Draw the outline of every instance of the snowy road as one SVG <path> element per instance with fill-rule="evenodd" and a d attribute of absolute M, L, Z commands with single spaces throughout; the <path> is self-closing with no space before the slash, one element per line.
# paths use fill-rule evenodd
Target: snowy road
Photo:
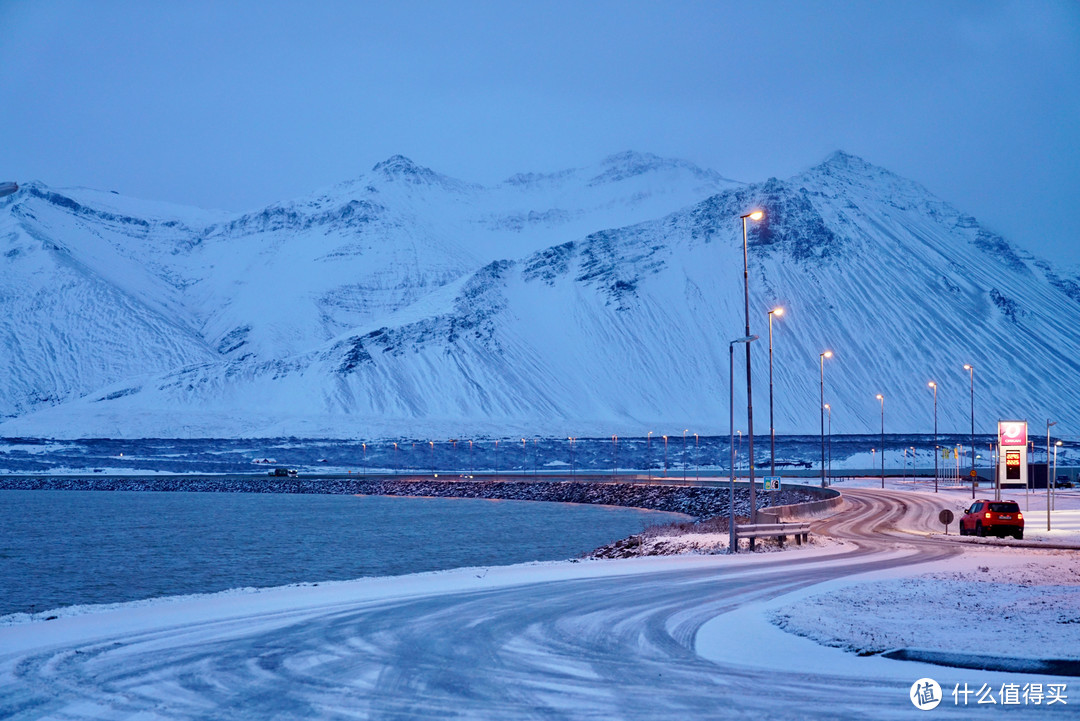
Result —
<path fill-rule="evenodd" d="M 908 686 L 929 666 L 867 658 L 865 662 L 905 669 L 900 678 L 852 672 L 849 665 L 787 673 L 741 662 L 741 653 L 713 642 L 707 652 L 698 648 L 699 631 L 708 622 L 711 638 L 737 638 L 739 629 L 724 630 L 724 621 L 762 602 L 823 582 L 855 574 L 938 560 L 960 552 L 953 545 L 903 534 L 900 529 L 929 530 L 936 521 L 937 501 L 902 493 L 852 490 L 844 513 L 817 524 L 819 530 L 852 541 L 839 549 L 751 555 L 546 564 L 377 579 L 151 605 L 0 629 L 0 717 L 76 719 L 144 718 L 197 719 L 322 718 L 420 719 L 443 718 L 527 719 L 906 718 L 920 713 L 907 700 Z M 1016 708 L 1010 718 L 1045 718 L 1052 708 Z M 959 718 L 972 712 L 943 704 L 936 712 Z"/>

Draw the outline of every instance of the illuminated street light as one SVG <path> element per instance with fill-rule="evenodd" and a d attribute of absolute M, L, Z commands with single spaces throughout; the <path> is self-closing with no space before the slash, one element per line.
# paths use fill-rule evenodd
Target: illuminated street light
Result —
<path fill-rule="evenodd" d="M 770 422 L 770 475 L 775 477 L 775 433 L 773 403 L 774 394 L 773 391 L 773 334 L 772 332 L 774 315 L 778 317 L 783 315 L 784 311 L 783 307 L 778 307 L 768 312 L 769 326 L 769 400 Z"/>
<path fill-rule="evenodd" d="M 662 436 L 664 443 L 664 455 L 663 474 L 665 478 L 668 467 L 668 438 L 667 434 Z"/>
<path fill-rule="evenodd" d="M 683 444 L 683 454 L 684 476 L 683 480 L 686 481 L 687 471 L 687 457 L 686 434 L 688 433 L 688 429 L 684 429 L 682 436 Z"/>
<path fill-rule="evenodd" d="M 735 531 L 734 506 L 735 460 L 734 431 L 734 370 L 733 361 L 735 343 L 744 343 L 748 345 L 759 337 L 757 336 L 748 336 L 729 342 L 729 423 L 730 439 L 729 444 L 731 457 L 730 464 L 729 524 L 729 553 L 737 553 L 738 549 Z"/>
<path fill-rule="evenodd" d="M 884 489 L 884 411 L 884 399 L 882 394 L 877 394 L 876 397 L 881 403 L 881 445 L 880 449 L 881 453 L 881 488 Z"/>
<path fill-rule="evenodd" d="M 826 487 L 825 464 L 825 419 L 824 388 L 823 371 L 825 358 L 831 358 L 833 354 L 830 349 L 820 354 L 820 398 L 821 402 L 820 406 L 821 410 L 821 487 Z"/>
<path fill-rule="evenodd" d="M 747 416 L 748 434 L 748 478 L 750 489 L 751 523 L 756 523 L 757 516 L 756 501 L 756 493 L 754 479 L 753 422 L 751 367 L 751 349 L 750 342 L 746 341 Z M 759 222 L 765 215 L 760 209 L 741 216 L 743 233 L 744 267 L 744 286 L 745 338 L 751 338 L 749 304 L 748 265 L 748 251 L 746 218 Z"/>
<path fill-rule="evenodd" d="M 647 453 L 646 470 L 651 471 L 651 436 L 654 432 L 650 430 L 647 435 Z M 651 472 L 649 474 L 651 478 Z"/>
<path fill-rule="evenodd" d="M 937 385 L 934 381 L 930 381 L 927 386 L 933 389 L 934 399 L 934 462 L 935 460 L 934 471 L 935 493 L 938 493 L 938 457 L 939 453 L 938 440 L 937 409 Z"/>
<path fill-rule="evenodd" d="M 972 456 L 971 467 L 971 471 L 975 470 L 975 438 L 974 402 L 973 365 L 969 364 L 964 364 L 963 369 L 969 371 L 970 378 L 971 398 L 971 452 Z M 972 499 L 975 499 L 975 494 L 976 476 L 971 474 L 970 478 L 972 486 Z"/>
<path fill-rule="evenodd" d="M 1054 447 L 1053 476 L 1055 487 L 1051 494 L 1051 501 L 1050 505 L 1052 510 L 1056 510 L 1055 506 L 1056 498 L 1056 478 L 1057 480 L 1056 468 L 1057 450 L 1062 444 L 1062 440 L 1056 440 Z"/>
<path fill-rule="evenodd" d="M 1051 489 L 1052 485 L 1050 473 L 1050 428 L 1058 423 L 1047 419 L 1047 529 L 1049 532 L 1051 523 L 1050 518 L 1051 496 Z M 1055 448 L 1055 460 L 1056 458 L 1056 446 Z M 1055 469 L 1056 467 L 1056 459 L 1055 461 Z"/>

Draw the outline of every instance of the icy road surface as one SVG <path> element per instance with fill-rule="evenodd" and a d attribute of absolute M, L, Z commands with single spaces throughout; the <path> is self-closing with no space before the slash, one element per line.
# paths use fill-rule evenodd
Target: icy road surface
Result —
<path fill-rule="evenodd" d="M 955 544 L 904 534 L 898 529 L 930 529 L 939 501 L 896 491 L 851 490 L 847 510 L 817 526 L 848 541 L 836 547 L 770 554 L 542 564 L 454 571 L 160 601 L 0 628 L 0 719 L 262 719 L 266 718 L 389 719 L 469 718 L 474 719 L 719 719 L 910 718 L 919 714 L 907 697 L 912 682 L 927 675 L 949 690 L 954 684 L 1055 679 L 952 669 L 878 658 L 862 659 L 783 632 L 762 621 L 756 609 L 831 580 L 943 560 L 963 551 Z M 1071 715 L 1076 706 L 1008 708 L 1010 718 L 1053 718 Z M 952 718 L 969 718 L 978 710 L 954 706 L 949 701 L 934 712 Z"/>

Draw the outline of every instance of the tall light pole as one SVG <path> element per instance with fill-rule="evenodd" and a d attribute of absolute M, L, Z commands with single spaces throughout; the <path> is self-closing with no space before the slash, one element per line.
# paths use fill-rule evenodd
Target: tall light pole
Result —
<path fill-rule="evenodd" d="M 1052 485 L 1050 471 L 1050 428 L 1058 423 L 1047 420 L 1047 530 L 1050 531 L 1050 513 L 1051 487 Z M 1055 448 L 1055 459 L 1056 457 L 1056 446 Z"/>
<path fill-rule="evenodd" d="M 934 402 L 934 469 L 935 493 L 938 493 L 938 454 L 939 456 L 938 439 L 937 408 L 937 383 L 931 380 L 927 385 L 933 390 Z"/>
<path fill-rule="evenodd" d="M 773 325 L 773 316 L 783 316 L 784 310 L 782 307 L 778 307 L 768 312 L 769 326 L 769 399 L 770 421 L 770 475 L 775 477 L 775 439 L 773 391 L 773 335 L 772 331 Z"/>
<path fill-rule="evenodd" d="M 684 482 L 686 481 L 687 471 L 687 455 L 686 435 L 689 429 L 684 429 L 682 437 L 683 443 L 683 448 Z"/>
<path fill-rule="evenodd" d="M 663 434 L 664 448 L 664 453 L 663 474 L 665 478 L 666 476 L 668 465 L 668 436 Z"/>
<path fill-rule="evenodd" d="M 1053 511 L 1057 509 L 1053 507 L 1056 505 L 1056 481 L 1057 477 L 1056 470 L 1057 449 L 1062 445 L 1062 440 L 1056 441 L 1054 446 L 1053 475 L 1055 487 L 1051 495 L 1051 507 Z"/>
<path fill-rule="evenodd" d="M 695 433 L 694 435 L 695 439 L 695 458 L 696 480 L 700 480 L 700 462 L 699 439 L 699 434 Z"/>
<path fill-rule="evenodd" d="M 827 476 L 830 480 L 831 484 L 831 405 L 827 403 L 824 405 L 826 412 L 827 434 L 828 439 L 827 454 Z"/>
<path fill-rule="evenodd" d="M 830 349 L 820 354 L 820 390 L 821 432 L 821 486 L 823 489 L 826 485 L 825 466 L 825 416 L 824 389 L 824 378 L 823 371 L 825 358 L 831 358 L 833 354 Z"/>
<path fill-rule="evenodd" d="M 884 399 L 882 394 L 877 394 L 876 398 L 881 402 L 881 482 L 881 488 L 884 489 Z"/>
<path fill-rule="evenodd" d="M 650 430 L 647 435 L 647 453 L 646 470 L 651 471 L 651 436 L 654 432 Z M 651 478 L 651 473 L 649 474 Z"/>
<path fill-rule="evenodd" d="M 965 364 L 963 368 L 969 371 L 970 380 L 971 396 L 971 472 L 975 471 L 975 437 L 974 402 L 973 365 L 969 364 Z M 972 499 L 975 498 L 976 475 L 970 475 L 972 487 Z"/>
<path fill-rule="evenodd" d="M 729 445 L 731 458 L 730 463 L 729 525 L 729 553 L 738 553 L 737 540 L 735 532 L 734 507 L 735 459 L 734 430 L 734 369 L 733 365 L 734 347 L 735 343 L 746 343 L 747 345 L 758 338 L 756 336 L 748 336 L 729 342 L 729 422 L 730 438 Z M 754 515 L 752 507 L 752 520 Z"/>
<path fill-rule="evenodd" d="M 750 488 L 751 522 L 756 523 L 757 514 L 756 503 L 756 493 L 754 479 L 753 424 L 751 365 L 751 350 L 750 341 L 746 342 L 747 414 L 748 436 L 748 477 Z M 744 286 L 745 338 L 751 338 L 749 305 L 748 266 L 747 217 L 758 222 L 765 216 L 762 210 L 756 210 L 741 216 L 743 233 L 744 267 Z"/>
<path fill-rule="evenodd" d="M 568 439 L 570 446 L 571 463 L 572 469 L 572 479 L 576 479 L 576 471 L 574 451 L 574 447 L 575 437 L 568 437 Z"/>

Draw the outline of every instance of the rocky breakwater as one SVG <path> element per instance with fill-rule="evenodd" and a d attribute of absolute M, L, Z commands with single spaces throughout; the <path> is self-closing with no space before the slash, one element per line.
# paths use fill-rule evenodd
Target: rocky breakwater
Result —
<path fill-rule="evenodd" d="M 600 504 L 681 513 L 697 520 L 728 514 L 729 489 L 725 487 L 670 484 L 576 480 L 446 480 L 426 478 L 278 478 L 256 477 L 16 477 L 0 478 L 0 489 L 110 491 L 331 494 L 443 497 Z M 793 487 L 774 494 L 758 493 L 758 508 L 774 505 L 789 505 L 818 499 L 813 489 Z M 750 511 L 748 490 L 737 487 L 735 494 L 735 515 L 748 516 Z"/>

